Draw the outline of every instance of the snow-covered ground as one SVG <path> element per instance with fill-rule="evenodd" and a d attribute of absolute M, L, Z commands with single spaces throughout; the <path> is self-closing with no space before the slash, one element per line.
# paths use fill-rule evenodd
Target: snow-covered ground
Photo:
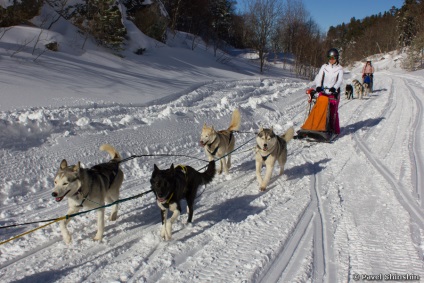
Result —
<path fill-rule="evenodd" d="M 165 242 L 160 237 L 160 214 L 153 193 L 121 204 L 117 222 L 106 222 L 104 240 L 99 243 L 92 240 L 96 230 L 96 212 L 74 217 L 69 225 L 74 240 L 69 246 L 64 243 L 56 223 L 0 246 L 0 282 L 349 282 L 366 280 L 364 276 L 416 276 L 424 280 L 424 219 L 424 131 L 423 126 L 424 72 L 407 73 L 399 68 L 399 58 L 392 54 L 380 55 L 372 59 L 376 68 L 374 94 L 363 100 L 340 100 L 341 136 L 332 144 L 292 140 L 288 146 L 289 155 L 284 175 L 277 178 L 277 165 L 267 192 L 259 192 L 255 174 L 253 133 L 261 126 L 271 127 L 280 135 L 292 124 L 299 130 L 308 109 L 305 92 L 311 82 L 294 78 L 291 74 L 274 66 L 259 76 L 258 66 L 244 59 L 228 57 L 220 63 L 202 45 L 192 51 L 186 46 L 182 34 L 172 39 L 171 47 L 153 43 L 143 56 L 131 54 L 131 45 L 122 59 L 88 43 L 83 51 L 72 28 L 62 33 L 44 31 L 41 38 L 47 41 L 54 37 L 60 44 L 60 52 L 46 52 L 39 57 L 32 55 L 32 45 L 16 53 L 21 45 L 40 33 L 36 28 L 21 27 L 6 31 L 0 42 L 0 158 L 0 226 L 44 220 L 64 216 L 67 209 L 66 199 L 58 204 L 51 195 L 54 175 L 64 157 L 72 164 L 80 161 L 86 168 L 108 160 L 108 156 L 97 149 L 106 142 L 117 148 L 123 157 L 145 154 L 181 154 L 204 159 L 204 151 L 199 145 L 200 130 L 205 122 L 221 129 L 228 127 L 233 109 L 238 108 L 242 116 L 242 133 L 236 134 L 236 146 L 247 143 L 234 153 L 229 176 L 217 175 L 210 185 L 200 188 L 195 207 L 193 224 L 187 226 L 185 210 L 174 226 L 173 240 Z M 184 157 L 144 157 L 121 164 L 126 177 L 121 190 L 122 199 L 150 190 L 149 180 L 155 163 L 165 169 L 173 163 L 203 168 L 204 162 Z M 45 224 L 41 223 L 0 230 L 0 242 Z M 344 74 L 346 82 L 359 77 L 362 65 L 358 64 Z M 149 41 L 130 28 L 132 43 Z"/>

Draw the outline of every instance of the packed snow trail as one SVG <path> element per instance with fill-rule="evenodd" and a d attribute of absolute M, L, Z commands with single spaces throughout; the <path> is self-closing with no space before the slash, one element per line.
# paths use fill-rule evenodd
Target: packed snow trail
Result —
<path fill-rule="evenodd" d="M 159 238 L 160 214 L 152 194 L 121 204 L 118 222 L 106 222 L 104 239 L 101 244 L 91 241 L 96 229 L 95 213 L 73 219 L 69 224 L 74 242 L 68 246 L 63 243 L 58 226 L 53 226 L 1 247 L 0 280 L 30 282 L 170 282 L 350 282 L 354 274 L 407 273 L 423 276 L 422 245 L 423 232 L 422 181 L 419 176 L 422 169 L 422 106 L 424 83 L 420 78 L 405 78 L 386 72 L 385 76 L 376 77 L 374 94 L 363 100 L 346 101 L 343 96 L 340 105 L 341 135 L 335 142 L 328 144 L 292 140 L 287 147 L 289 153 L 284 175 L 278 178 L 278 164 L 267 191 L 260 194 L 256 181 L 253 142 L 233 154 L 231 174 L 217 176 L 209 186 L 200 188 L 192 225 L 185 224 L 185 210 L 174 225 L 173 239 L 167 243 Z M 64 157 L 72 164 L 80 160 L 87 167 L 105 160 L 106 156 L 97 150 L 101 143 L 111 143 L 124 158 L 134 154 L 184 154 L 204 159 L 204 154 L 198 143 L 203 122 L 221 129 L 227 128 L 234 107 L 241 110 L 243 132 L 256 132 L 260 126 L 272 127 L 280 135 L 293 123 L 297 130 L 303 122 L 307 108 L 305 93 L 307 82 L 289 79 L 277 80 L 264 79 L 227 82 L 213 82 L 174 96 L 169 100 L 143 106 L 122 105 L 61 108 L 38 108 L 4 114 L 13 129 L 10 143 L 4 143 L 1 152 L 0 176 L 7 186 L 1 196 L 3 203 L 2 218 L 18 222 L 31 221 L 65 215 L 66 202 L 57 203 L 50 197 L 54 173 Z M 120 198 L 132 196 L 148 190 L 153 164 L 163 168 L 182 163 L 201 169 L 205 164 L 196 160 L 184 158 L 159 157 L 134 159 L 121 165 L 125 176 Z M 19 143 L 27 128 L 35 130 L 42 143 Z M 248 141 L 254 134 L 236 134 L 236 146 Z M 0 231 L 2 240 L 25 229 Z"/>

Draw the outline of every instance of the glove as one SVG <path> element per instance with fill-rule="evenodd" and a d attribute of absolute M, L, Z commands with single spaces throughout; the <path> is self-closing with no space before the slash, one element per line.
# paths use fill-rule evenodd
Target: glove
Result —
<path fill-rule="evenodd" d="M 320 93 L 321 92 L 323 91 L 322 86 L 321 88 L 320 86 L 316 88 L 316 92 Z"/>
<path fill-rule="evenodd" d="M 336 89 L 333 87 L 329 89 L 329 92 L 334 93 L 336 92 Z"/>

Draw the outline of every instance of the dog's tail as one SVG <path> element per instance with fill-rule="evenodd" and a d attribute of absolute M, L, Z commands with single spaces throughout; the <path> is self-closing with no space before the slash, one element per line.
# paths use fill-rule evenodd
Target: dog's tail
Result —
<path fill-rule="evenodd" d="M 211 182 L 215 175 L 216 171 L 215 161 L 213 160 L 211 161 L 210 161 L 207 168 L 205 172 L 201 173 L 202 177 L 202 184 L 207 184 Z"/>
<path fill-rule="evenodd" d="M 294 129 L 295 128 L 291 127 L 282 135 L 281 134 L 281 138 L 282 138 L 287 142 L 289 142 L 294 136 Z"/>
<path fill-rule="evenodd" d="M 100 150 L 103 151 L 105 151 L 111 156 L 112 160 L 110 161 L 114 161 L 116 162 L 121 160 L 122 159 L 120 155 L 116 150 L 115 148 L 108 144 L 104 144 L 100 146 Z"/>
<path fill-rule="evenodd" d="M 230 125 L 227 130 L 230 131 L 238 131 L 240 127 L 241 119 L 240 113 L 238 109 L 235 109 L 232 115 L 232 117 Z"/>

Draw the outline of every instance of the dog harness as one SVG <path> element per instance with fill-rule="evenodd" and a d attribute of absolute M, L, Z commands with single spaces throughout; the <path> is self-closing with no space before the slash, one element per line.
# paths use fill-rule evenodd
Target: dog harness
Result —
<path fill-rule="evenodd" d="M 213 156 L 215 156 L 219 148 L 219 144 L 213 151 L 212 153 L 208 148 L 208 152 Z M 233 132 L 231 130 L 229 137 L 229 144 L 231 141 L 233 136 Z M 209 149 L 210 147 L 210 146 L 214 143 L 216 139 L 212 142 L 212 143 L 208 144 Z"/>
<path fill-rule="evenodd" d="M 170 197 L 163 203 L 161 203 L 165 208 L 169 208 L 169 203 L 171 199 L 172 198 L 174 193 L 171 193 Z"/>
<path fill-rule="evenodd" d="M 179 169 L 182 171 L 185 177 L 186 185 L 188 181 L 187 172 L 187 167 L 184 165 L 180 165 L 182 164 L 176 166 L 177 169 L 178 167 L 182 169 Z M 186 186 L 184 189 L 184 194 L 186 190 Z"/>
<path fill-rule="evenodd" d="M 182 165 L 178 165 L 174 168 L 181 168 L 180 170 L 182 171 L 185 177 L 186 182 L 187 184 L 187 170 L 186 166 Z M 165 208 L 169 208 L 169 202 L 170 202 L 172 198 L 174 193 L 172 192 L 168 199 L 163 203 L 161 203 Z M 186 188 L 185 186 L 184 191 L 185 193 Z"/>
<path fill-rule="evenodd" d="M 98 174 L 103 176 L 109 180 L 109 184 L 108 188 L 110 188 L 114 181 L 118 173 L 119 169 L 119 163 L 111 161 L 111 162 L 108 163 L 112 163 L 115 165 L 113 169 L 110 169 L 109 165 L 108 167 L 102 166 L 103 164 L 96 165 L 90 168 L 90 170 L 91 170 Z M 104 169 L 108 169 L 107 171 Z"/>
<path fill-rule="evenodd" d="M 187 170 L 186 166 L 179 164 L 181 165 L 177 165 L 176 168 L 180 167 L 182 172 L 183 172 L 186 177 L 187 180 Z"/>
<path fill-rule="evenodd" d="M 119 163 L 112 161 L 108 162 L 110 163 L 114 163 L 114 165 L 117 165 L 111 170 L 110 171 L 109 167 L 105 167 L 101 164 L 97 165 L 94 166 L 89 169 L 90 170 L 97 174 L 101 175 L 109 180 L 109 183 L 108 188 L 110 188 L 114 181 L 119 171 Z M 87 200 L 92 201 L 86 198 L 90 195 L 91 190 L 90 190 L 84 198 L 84 195 L 81 203 L 78 207 L 83 207 L 84 202 Z M 80 194 L 82 194 L 82 189 L 80 188 L 75 194 L 75 195 Z M 105 168 L 109 169 L 105 173 Z"/>
<path fill-rule="evenodd" d="M 267 154 L 269 155 L 263 156 L 260 154 L 263 160 L 264 161 L 268 160 L 267 159 L 271 154 L 272 153 Z M 257 147 L 258 149 L 262 149 L 258 146 Z"/>

